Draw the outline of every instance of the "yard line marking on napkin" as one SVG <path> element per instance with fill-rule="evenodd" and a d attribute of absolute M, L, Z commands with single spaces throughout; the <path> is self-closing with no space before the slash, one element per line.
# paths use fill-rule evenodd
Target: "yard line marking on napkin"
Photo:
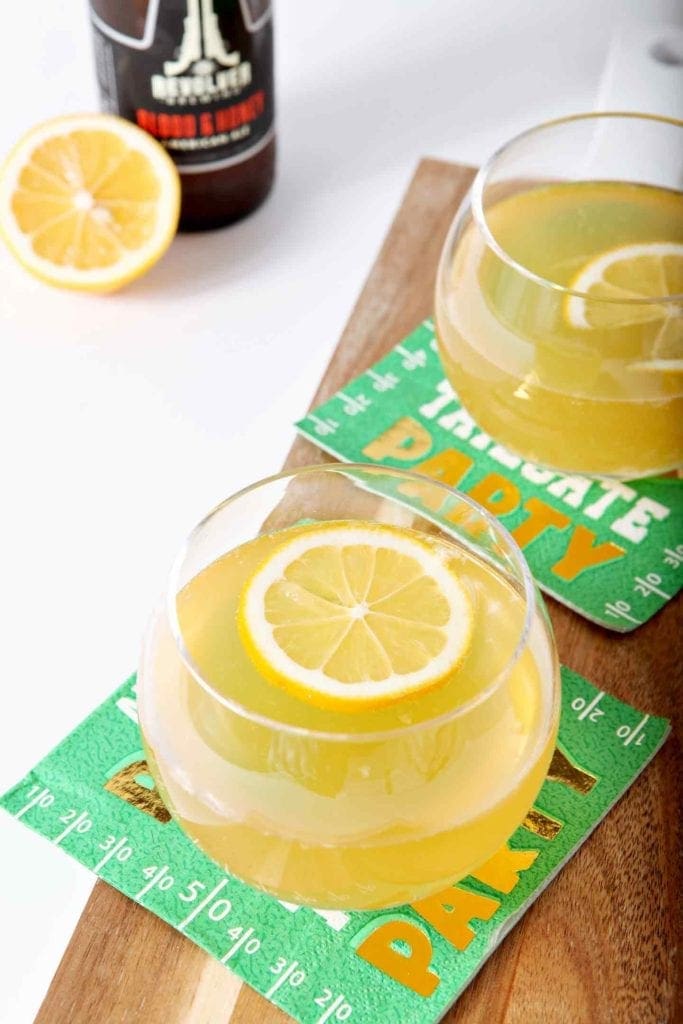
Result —
<path fill-rule="evenodd" d="M 246 929 L 242 935 L 237 939 L 229 949 L 221 958 L 221 963 L 226 964 L 232 957 L 247 941 L 254 933 L 254 929 L 251 927 Z M 260 947 L 260 941 L 254 938 L 253 942 L 259 944 L 256 948 Z M 245 952 L 249 952 L 248 948 Z"/>
<path fill-rule="evenodd" d="M 185 928 L 214 898 L 228 883 L 228 879 L 223 879 L 213 889 L 177 926 L 178 930 L 183 931 Z"/>
<path fill-rule="evenodd" d="M 73 818 L 67 826 L 57 837 L 53 839 L 53 844 L 58 845 L 74 830 L 79 833 L 84 833 L 90 830 L 92 826 L 92 821 L 88 816 L 87 812 L 83 811 L 78 816 Z M 66 812 L 68 813 L 59 820 L 63 822 L 68 818 L 71 812 Z"/>
<path fill-rule="evenodd" d="M 626 747 L 632 742 L 648 721 L 650 716 L 646 714 L 635 728 L 629 731 L 627 726 L 621 726 L 617 731 L 617 736 L 621 737 L 625 737 L 623 745 Z"/>
<path fill-rule="evenodd" d="M 128 837 L 124 835 L 104 856 L 95 866 L 93 869 L 97 874 L 108 862 L 111 858 L 116 856 L 119 859 L 118 855 L 120 850 L 125 847 Z"/>
<path fill-rule="evenodd" d="M 170 879 L 168 872 L 168 866 L 164 865 L 159 870 L 154 873 L 150 879 L 135 896 L 134 899 L 138 901 L 148 892 L 156 886 L 158 886 L 163 890 L 165 887 L 164 882 L 165 876 Z"/>
<path fill-rule="evenodd" d="M 43 788 L 34 796 L 16 813 L 15 818 L 19 819 L 38 803 L 42 807 L 50 806 L 55 799 L 47 788 Z M 38 789 L 38 787 L 33 788 Z"/>
<path fill-rule="evenodd" d="M 274 994 L 285 982 L 289 980 L 289 984 L 294 987 L 298 986 L 299 982 L 294 980 L 294 977 L 290 978 L 299 965 L 298 960 L 293 960 L 286 969 L 282 971 L 277 979 L 265 994 L 266 998 L 270 999 Z M 300 976 L 304 972 L 299 972 Z"/>
<path fill-rule="evenodd" d="M 590 715 L 591 711 L 598 705 L 604 696 L 604 691 L 599 691 L 593 699 L 581 712 L 578 716 L 578 720 L 581 721 Z"/>

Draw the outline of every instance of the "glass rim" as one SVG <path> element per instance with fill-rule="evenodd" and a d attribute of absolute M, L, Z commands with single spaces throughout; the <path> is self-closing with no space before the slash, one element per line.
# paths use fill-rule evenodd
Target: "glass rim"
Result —
<path fill-rule="evenodd" d="M 339 463 L 334 462 L 307 465 L 268 476 L 243 488 L 216 504 L 188 533 L 174 560 L 168 577 L 164 607 L 174 643 L 185 668 L 207 694 L 233 713 L 271 730 L 329 742 L 375 743 L 407 736 L 426 729 L 438 728 L 469 713 L 492 696 L 500 687 L 524 651 L 531 631 L 532 617 L 540 613 L 553 644 L 552 629 L 537 606 L 538 594 L 527 562 L 520 548 L 508 530 L 490 513 L 467 495 L 437 480 L 409 470 L 396 467 L 384 467 L 366 463 Z M 217 514 L 246 495 L 287 478 L 303 477 L 317 473 L 343 473 L 347 470 L 399 475 L 413 481 L 426 482 L 443 490 L 445 494 L 455 496 L 483 519 L 504 542 L 519 570 L 525 606 L 524 620 L 516 646 L 504 667 L 483 690 L 465 702 L 430 719 L 388 729 L 369 732 L 352 731 L 334 732 L 288 723 L 250 709 L 238 701 L 221 693 L 205 678 L 185 645 L 177 613 L 176 597 L 182 588 L 179 584 L 181 570 L 196 536 Z M 546 710 L 547 722 L 552 721 L 552 709 L 558 699 L 556 691 Z M 406 507 L 428 519 L 430 510 L 422 510 L 406 503 Z M 402 505 L 399 498 L 383 496 Z"/>
<path fill-rule="evenodd" d="M 473 220 L 482 234 L 487 245 L 500 259 L 517 272 L 541 286 L 565 295 L 578 297 L 596 304 L 646 306 L 678 302 L 683 301 L 683 293 L 678 294 L 640 298 L 617 299 L 613 298 L 594 298 L 590 294 L 554 282 L 536 273 L 513 258 L 497 240 L 489 226 L 483 200 L 483 196 L 488 177 L 498 161 L 520 142 L 547 129 L 586 120 L 627 119 L 644 122 L 653 122 L 683 129 L 683 120 L 661 115 L 624 111 L 598 111 L 570 115 L 542 122 L 515 135 L 494 150 L 477 172 L 470 188 L 469 199 Z"/>

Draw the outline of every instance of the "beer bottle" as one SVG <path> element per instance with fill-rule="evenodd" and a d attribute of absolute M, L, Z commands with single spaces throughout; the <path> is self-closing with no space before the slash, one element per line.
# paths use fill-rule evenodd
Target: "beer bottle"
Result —
<path fill-rule="evenodd" d="M 270 0 L 90 0 L 95 40 L 96 69 L 103 107 L 138 124 L 165 146 L 179 168 L 182 186 L 181 229 L 196 230 L 218 227 L 247 215 L 265 199 L 273 183 L 275 156 L 273 75 L 273 38 Z"/>

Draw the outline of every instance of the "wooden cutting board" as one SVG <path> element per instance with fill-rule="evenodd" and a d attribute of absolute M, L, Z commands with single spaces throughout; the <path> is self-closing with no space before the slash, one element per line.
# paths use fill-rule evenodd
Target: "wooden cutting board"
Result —
<path fill-rule="evenodd" d="M 454 1024 L 673 1024 L 678 998 L 676 944 L 681 922 L 680 890 L 683 879 L 679 856 L 681 755 L 676 728 L 673 737 L 614 810 L 519 923 L 444 1020 Z M 98 880 L 36 1019 L 41 1024 L 285 1024 L 291 1020 L 171 927 Z M 448 226 L 472 178 L 473 169 L 431 160 L 421 161 L 313 402 L 314 407 L 383 355 L 432 311 L 432 294 L 437 261 Z M 562 661 L 608 691 L 650 713 L 675 718 L 680 712 L 681 602 L 671 604 L 632 635 L 615 637 L 554 602 L 549 603 Z M 299 438 L 286 461 L 287 468 L 325 461 L 325 455 Z M 412 1024 L 408 1021 L 375 1022 L 379 1024 Z"/>

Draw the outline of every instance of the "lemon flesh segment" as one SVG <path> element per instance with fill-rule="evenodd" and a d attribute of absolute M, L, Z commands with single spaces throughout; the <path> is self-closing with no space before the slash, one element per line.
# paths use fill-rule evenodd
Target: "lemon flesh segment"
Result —
<path fill-rule="evenodd" d="M 32 129 L 11 152 L 0 170 L 0 232 L 16 257 L 30 272 L 56 286 L 96 291 L 110 291 L 141 275 L 159 259 L 176 233 L 181 193 L 178 173 L 170 157 L 152 137 L 125 120 L 108 115 L 79 115 L 53 119 Z"/>
<path fill-rule="evenodd" d="M 263 676 L 316 706 L 355 710 L 389 704 L 439 684 L 456 670 L 469 650 L 473 621 L 473 606 L 460 580 L 436 547 L 409 531 L 373 524 L 310 527 L 275 551 L 248 581 L 241 596 L 238 622 L 244 645 Z"/>

